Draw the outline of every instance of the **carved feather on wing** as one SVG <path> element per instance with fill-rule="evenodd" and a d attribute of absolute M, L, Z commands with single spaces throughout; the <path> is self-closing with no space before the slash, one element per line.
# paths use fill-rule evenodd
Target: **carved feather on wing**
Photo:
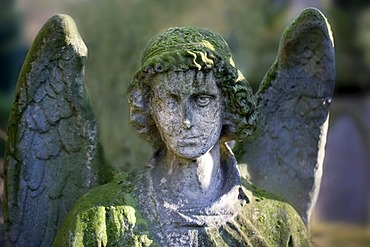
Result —
<path fill-rule="evenodd" d="M 329 107 L 334 88 L 334 46 L 330 28 L 325 17 L 317 9 L 309 8 L 302 12 L 298 18 L 286 29 L 281 39 L 278 54 L 276 60 L 264 78 L 257 93 L 259 112 L 259 123 L 255 134 L 238 145 L 235 152 L 239 159 L 239 163 L 243 163 L 247 168 L 251 182 L 281 196 L 291 203 L 307 223 L 310 216 L 310 212 L 318 194 L 321 179 L 327 128 Z"/>
<path fill-rule="evenodd" d="M 97 126 L 83 81 L 84 64 L 87 54 L 87 49 L 78 32 L 75 23 L 68 15 L 58 15 L 49 19 L 38 34 L 27 56 L 18 80 L 16 96 L 9 122 L 8 133 L 9 137 L 5 155 L 5 198 L 4 207 L 5 211 L 6 239 L 9 246 L 50 246 L 60 224 L 67 212 L 75 201 L 92 187 L 110 179 L 110 169 L 104 169 L 105 165 L 98 140 Z"/>

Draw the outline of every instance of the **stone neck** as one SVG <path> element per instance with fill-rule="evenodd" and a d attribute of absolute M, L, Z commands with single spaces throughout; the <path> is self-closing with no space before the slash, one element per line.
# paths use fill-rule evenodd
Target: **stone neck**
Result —
<path fill-rule="evenodd" d="M 178 239 L 188 239 L 184 242 L 189 242 L 189 231 L 198 230 L 202 227 L 212 227 L 219 226 L 232 219 L 240 211 L 240 177 L 235 158 L 229 148 L 225 145 L 221 144 L 214 147 L 210 154 L 214 162 L 208 166 L 212 167 L 212 177 L 209 181 L 209 185 L 206 190 L 198 180 L 200 176 L 194 173 L 202 174 L 199 170 L 190 166 L 194 164 L 171 164 L 172 172 L 167 169 L 169 164 L 163 163 L 167 157 L 165 153 L 157 152 L 144 171 L 138 175 L 134 192 L 139 204 L 140 212 L 144 218 L 148 219 L 150 231 L 157 239 L 161 246 L 177 246 Z M 202 167 L 198 159 L 198 168 Z M 192 183 L 196 185 L 192 187 Z"/>
<path fill-rule="evenodd" d="M 218 142 L 213 148 L 203 155 L 195 159 L 185 159 L 177 156 L 168 150 L 158 157 L 156 164 L 153 168 L 151 175 L 154 189 L 158 198 L 164 203 L 180 205 L 184 208 L 195 207 L 193 206 L 202 207 L 207 206 L 211 202 L 217 199 L 222 188 L 224 176 L 220 161 L 220 146 Z"/>

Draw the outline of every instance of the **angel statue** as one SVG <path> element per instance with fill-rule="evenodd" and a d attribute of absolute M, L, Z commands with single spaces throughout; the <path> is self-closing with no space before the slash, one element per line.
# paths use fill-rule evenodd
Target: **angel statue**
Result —
<path fill-rule="evenodd" d="M 328 109 L 334 86 L 334 51 L 330 28 L 324 16 L 316 9 L 308 8 L 283 33 L 276 60 L 264 78 L 257 93 L 253 94 L 248 82 L 236 67 L 226 41 L 217 33 L 194 27 L 171 28 L 153 37 L 144 50 L 140 68 L 133 78 L 128 91 L 131 124 L 138 134 L 153 146 L 153 154 L 146 167 L 131 173 L 123 173 L 110 180 L 112 169 L 106 166 L 99 153 L 96 126 L 82 81 L 83 73 L 83 58 L 86 54 L 86 49 L 70 17 L 59 15 L 50 19 L 41 31 L 30 52 L 21 73 L 9 127 L 10 139 L 6 154 L 6 233 L 8 246 L 262 246 L 310 246 L 308 223 L 311 209 L 316 199 L 321 177 L 328 117 Z M 232 140 L 236 141 L 235 151 L 239 160 L 239 165 L 228 143 Z"/>

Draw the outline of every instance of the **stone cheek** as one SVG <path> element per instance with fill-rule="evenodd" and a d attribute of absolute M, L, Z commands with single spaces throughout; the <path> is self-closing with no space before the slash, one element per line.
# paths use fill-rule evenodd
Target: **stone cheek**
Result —
<path fill-rule="evenodd" d="M 158 244 L 148 231 L 147 220 L 142 218 L 136 201 L 127 188 L 127 176 L 123 175 L 109 184 L 97 187 L 80 199 L 69 214 L 65 223 L 59 231 L 53 246 L 167 246 Z M 217 227 L 182 227 L 178 234 L 182 236 L 184 231 L 188 233 L 183 246 L 220 246 L 310 246 L 306 228 L 302 220 L 292 207 L 281 201 L 272 199 L 273 196 L 266 193 L 261 193 L 255 188 L 250 187 L 248 183 L 243 184 L 247 186 L 242 188 L 248 198 L 240 207 L 240 212 L 231 220 Z"/>

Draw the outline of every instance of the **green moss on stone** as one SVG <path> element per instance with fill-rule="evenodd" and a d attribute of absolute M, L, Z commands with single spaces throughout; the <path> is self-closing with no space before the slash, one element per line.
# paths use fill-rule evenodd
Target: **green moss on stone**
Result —
<path fill-rule="evenodd" d="M 276 78 L 277 74 L 277 69 L 278 63 L 279 62 L 275 61 L 266 74 L 263 79 L 261 85 L 260 83 L 259 89 L 257 93 L 257 95 L 263 94 L 271 85 Z"/>
<path fill-rule="evenodd" d="M 245 211 L 245 217 L 250 220 L 254 228 L 259 230 L 255 233 L 267 242 L 269 246 L 288 246 L 288 242 L 294 242 L 294 246 L 310 246 L 308 231 L 303 221 L 294 208 L 287 203 L 280 197 L 270 193 L 251 184 L 247 181 L 243 179 L 243 185 L 252 192 L 255 199 L 251 201 L 250 210 Z"/>
<path fill-rule="evenodd" d="M 139 213 L 136 199 L 131 195 L 133 186 L 131 176 L 123 174 L 109 183 L 95 188 L 80 199 L 69 214 L 65 223 L 60 230 L 54 243 L 55 246 L 159 246 L 150 236 L 146 221 Z M 246 181 L 242 180 L 243 186 L 251 197 L 250 202 L 240 207 L 240 213 L 233 219 L 218 227 L 207 227 L 199 230 L 208 236 L 199 235 L 199 242 L 200 246 L 236 246 L 247 244 L 251 246 L 288 246 L 293 243 L 297 246 L 309 246 L 307 229 L 298 214 L 291 206 L 272 194 L 260 189 Z"/>
<path fill-rule="evenodd" d="M 122 174 L 111 182 L 93 189 L 82 197 L 75 205 L 68 215 L 55 240 L 52 246 L 150 246 L 153 242 L 149 236 L 147 228 L 146 222 L 137 210 L 138 206 L 135 198 L 130 194 L 133 188 L 130 175 L 126 174 Z"/>

